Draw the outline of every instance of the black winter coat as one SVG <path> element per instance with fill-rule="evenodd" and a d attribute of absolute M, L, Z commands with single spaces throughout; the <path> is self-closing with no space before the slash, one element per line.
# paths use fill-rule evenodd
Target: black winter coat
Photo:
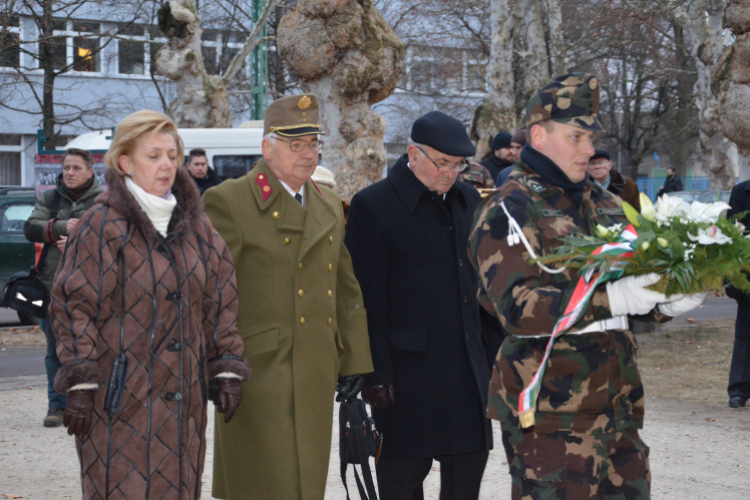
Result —
<path fill-rule="evenodd" d="M 493 152 L 491 155 L 479 163 L 483 166 L 489 171 L 492 179 L 497 179 L 501 171 L 507 167 L 513 165 L 513 162 L 504 161 L 497 157 Z"/>
<path fill-rule="evenodd" d="M 671 178 L 667 177 L 663 186 L 662 193 L 669 193 L 683 190 L 683 184 L 681 178 L 676 174 Z"/>
<path fill-rule="evenodd" d="M 731 192 L 729 203 L 730 207 L 726 215 L 729 218 L 746 211 L 750 211 L 750 181 L 745 181 L 734 186 Z M 750 339 L 750 297 L 745 295 L 738 303 L 738 307 L 735 328 L 735 337 L 740 338 Z M 746 214 L 740 221 L 746 228 L 746 234 L 750 229 L 750 214 Z"/>
<path fill-rule="evenodd" d="M 467 245 L 474 212 L 481 198 L 476 190 L 458 180 L 445 199 L 429 190 L 412 174 L 404 154 L 385 179 L 359 192 L 351 201 L 345 242 L 351 254 L 355 273 L 361 287 L 367 312 L 371 351 L 375 372 L 367 376 L 367 386 L 395 384 L 396 404 L 389 410 L 373 409 L 373 416 L 384 437 L 382 459 L 414 459 L 477 452 L 492 448 L 491 426 L 484 413 L 487 404 L 489 371 L 488 358 L 493 358 L 499 344 L 498 329 L 485 339 L 477 299 L 478 281 L 467 257 Z M 494 353 L 486 354 L 484 343 L 493 345 Z"/>
<path fill-rule="evenodd" d="M 207 174 L 204 178 L 200 179 L 190 176 L 194 181 L 198 187 L 201 197 L 205 191 L 210 188 L 219 185 L 224 180 L 218 177 L 214 169 L 209 167 L 207 170 Z"/>

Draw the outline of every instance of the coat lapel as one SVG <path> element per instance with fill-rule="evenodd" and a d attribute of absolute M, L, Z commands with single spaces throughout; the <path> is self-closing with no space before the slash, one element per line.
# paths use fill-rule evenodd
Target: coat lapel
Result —
<path fill-rule="evenodd" d="M 277 226 L 279 230 L 303 231 L 305 226 L 306 212 L 286 191 L 278 179 L 271 171 L 262 158 L 256 166 L 247 176 L 252 192 L 261 211 L 265 212 L 273 207 L 272 215 L 277 221 Z M 265 191 L 266 187 L 270 190 Z"/>
<path fill-rule="evenodd" d="M 306 208 L 307 216 L 305 221 L 302 239 L 302 244 L 299 255 L 300 260 L 311 248 L 334 228 L 337 221 L 336 213 L 328 200 L 325 198 L 312 181 L 308 180 L 305 186 L 305 190 L 307 206 Z"/>

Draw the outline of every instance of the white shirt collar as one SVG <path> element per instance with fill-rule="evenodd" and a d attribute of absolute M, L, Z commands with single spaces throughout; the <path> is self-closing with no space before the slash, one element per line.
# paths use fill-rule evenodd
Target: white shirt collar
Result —
<path fill-rule="evenodd" d="M 294 198 L 297 193 L 292 188 L 283 181 L 282 182 L 279 178 L 279 181 L 289 194 Z M 300 189 L 299 193 L 302 197 L 302 204 L 304 207 L 305 203 L 305 185 L 303 184 Z"/>

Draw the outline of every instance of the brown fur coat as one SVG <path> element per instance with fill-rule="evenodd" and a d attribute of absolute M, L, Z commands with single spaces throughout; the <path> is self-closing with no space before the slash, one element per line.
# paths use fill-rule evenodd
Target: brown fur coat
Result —
<path fill-rule="evenodd" d="M 91 432 L 76 442 L 81 463 L 83 499 L 199 499 L 204 462 L 208 380 L 227 370 L 247 379 L 250 372 L 242 358 L 243 345 L 236 328 L 238 302 L 234 265 L 226 245 L 204 214 L 196 186 L 183 169 L 178 169 L 172 191 L 177 200 L 166 238 L 161 236 L 126 187 L 123 178 L 108 170 L 106 178 L 109 189 L 82 218 L 70 236 L 51 293 L 50 315 L 62 366 L 55 380 L 55 388 L 63 394 L 79 383 L 95 383 L 103 385 L 97 393 Z M 114 359 L 123 352 L 128 362 L 120 409 L 110 416 L 104 408 Z"/>

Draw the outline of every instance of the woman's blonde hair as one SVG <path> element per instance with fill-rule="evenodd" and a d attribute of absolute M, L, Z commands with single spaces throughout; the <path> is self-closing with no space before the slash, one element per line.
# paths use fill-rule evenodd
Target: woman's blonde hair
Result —
<path fill-rule="evenodd" d="M 163 113 L 151 110 L 140 110 L 129 115 L 120 121 L 116 126 L 111 145 L 104 158 L 104 163 L 110 168 L 122 176 L 126 175 L 119 165 L 119 157 L 124 155 L 130 157 L 134 152 L 140 139 L 144 136 L 159 133 L 169 133 L 175 139 L 177 150 L 177 167 L 181 166 L 184 160 L 184 153 L 182 140 L 179 136 L 177 126 L 171 118 Z"/>

